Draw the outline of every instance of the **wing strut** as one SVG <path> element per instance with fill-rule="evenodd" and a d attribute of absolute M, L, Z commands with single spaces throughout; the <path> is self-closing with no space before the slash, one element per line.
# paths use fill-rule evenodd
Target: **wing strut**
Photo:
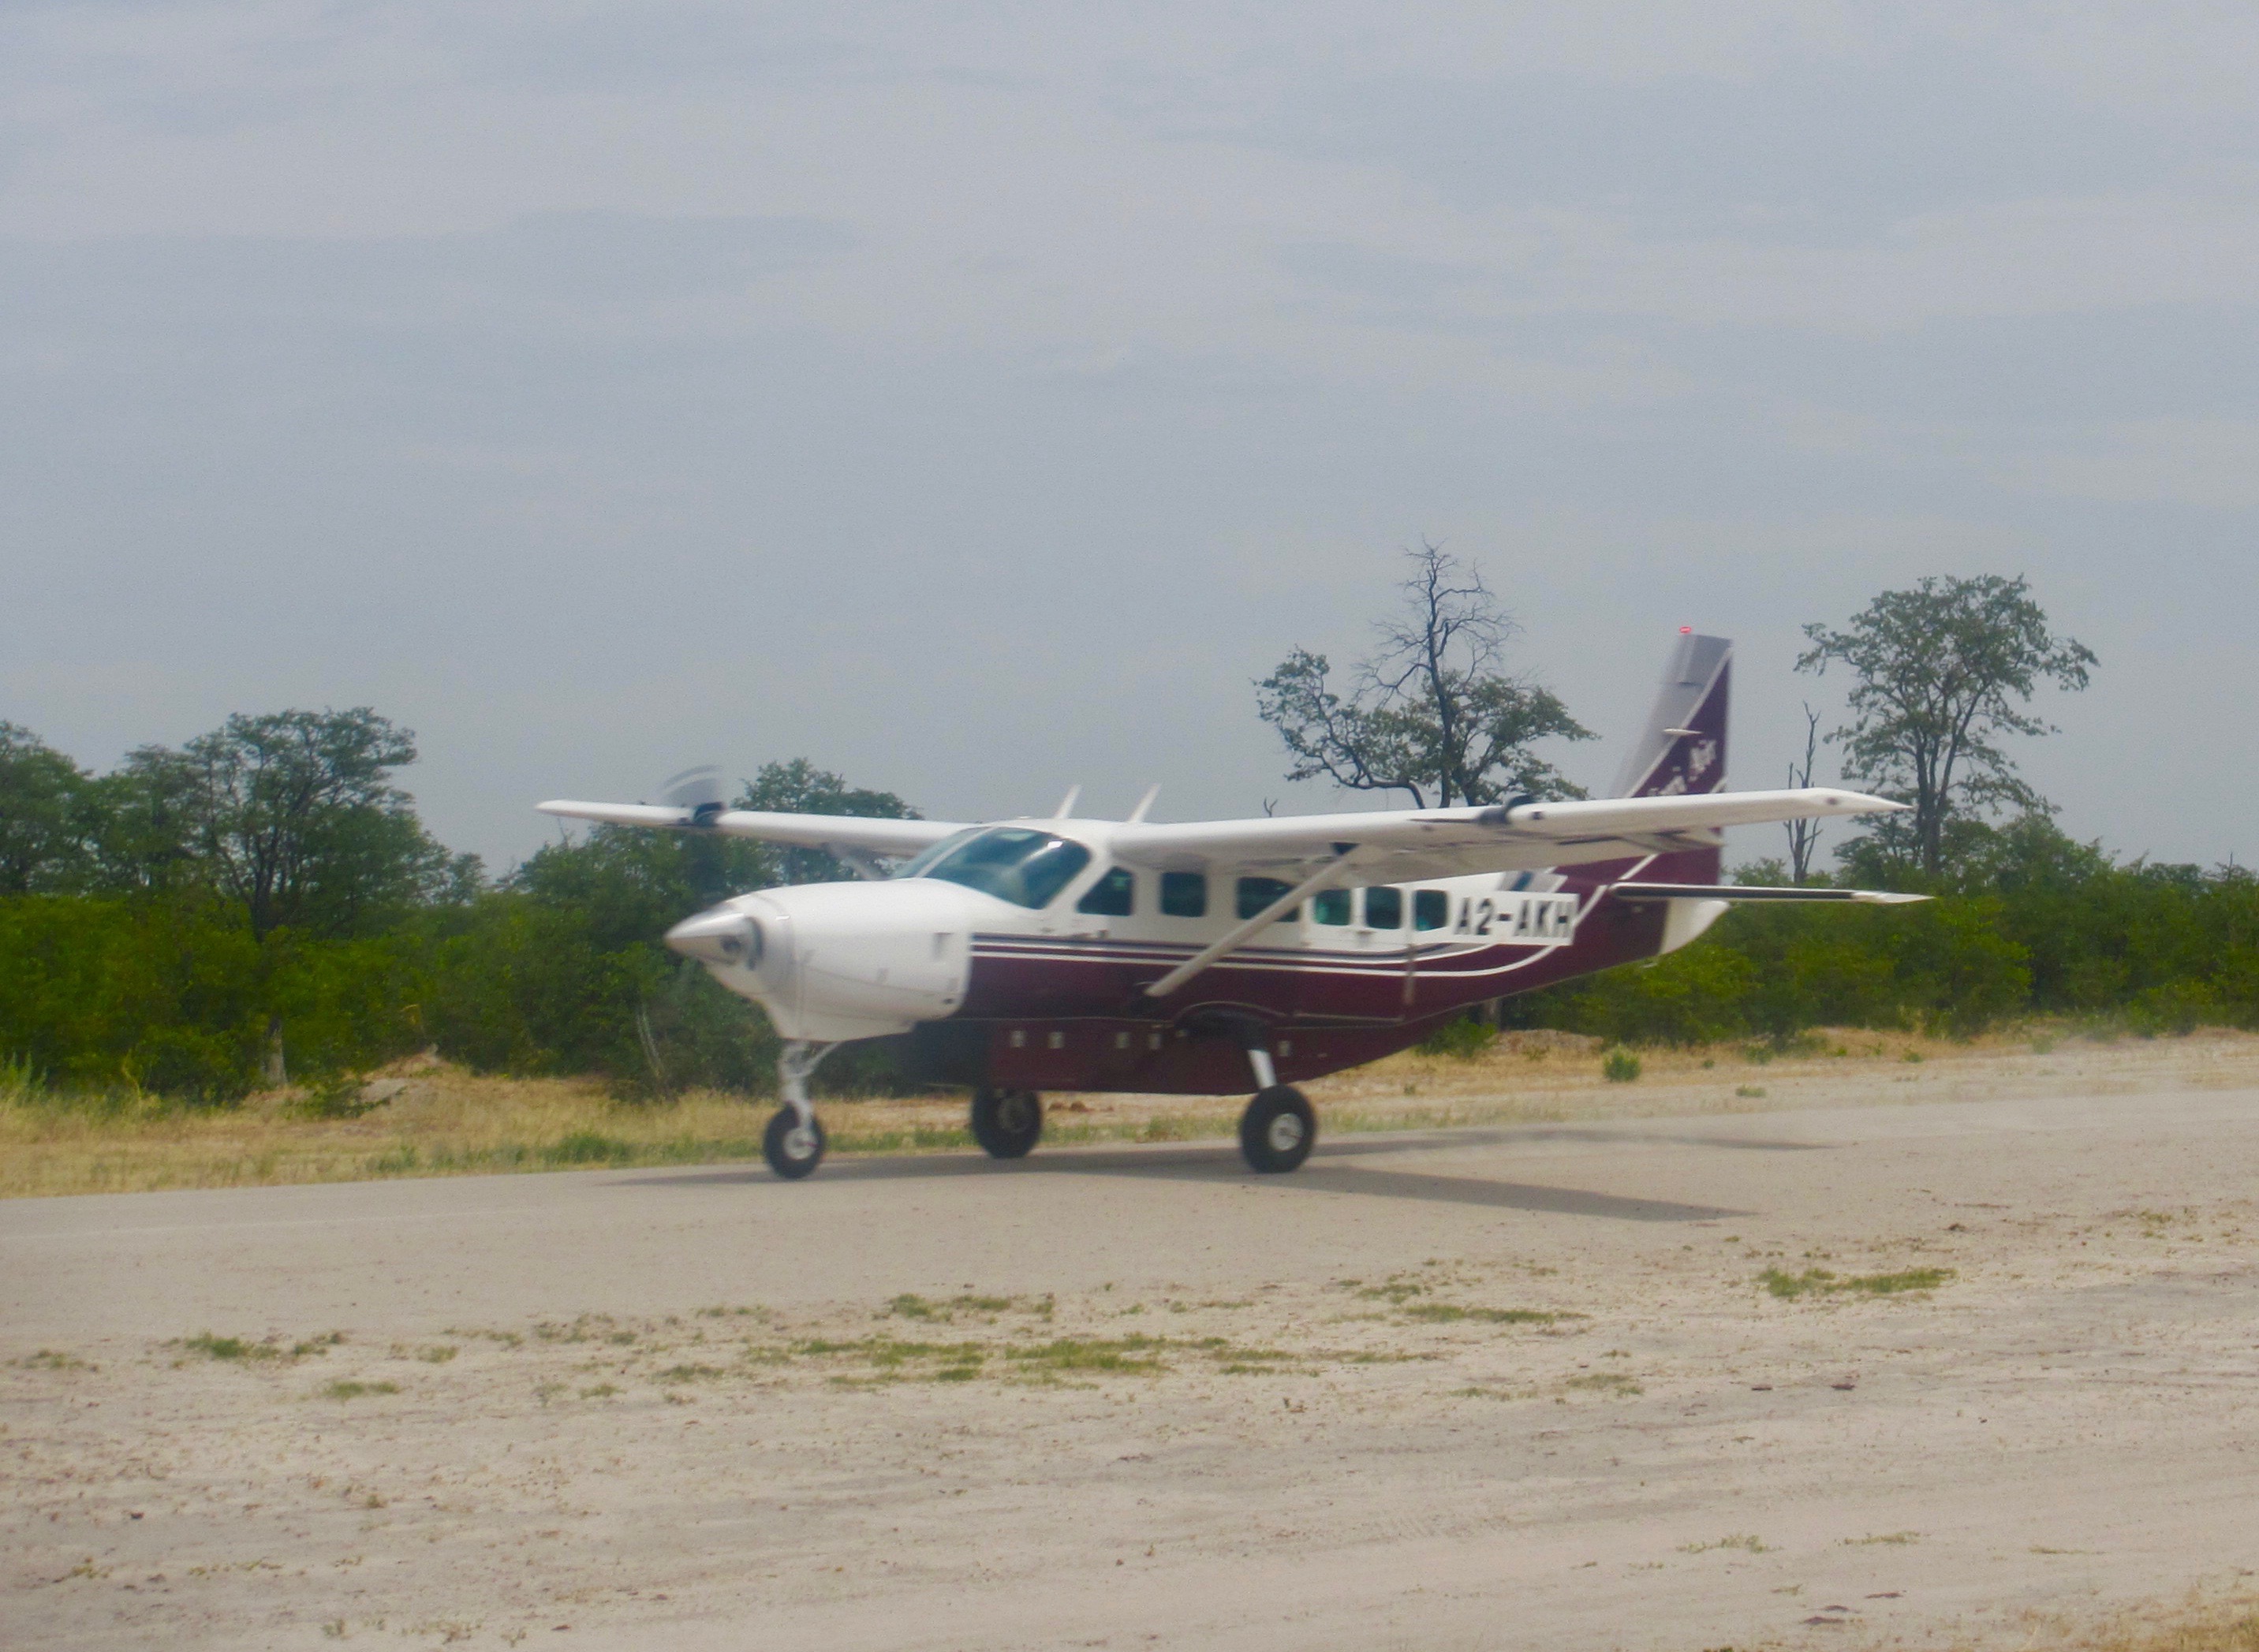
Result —
<path fill-rule="evenodd" d="M 1337 846 L 1336 856 L 1308 878 L 1258 913 L 1142 989 L 1147 998 L 1162 999 L 1239 946 L 1300 901 L 1331 883 L 1358 852 L 1358 845 Z"/>

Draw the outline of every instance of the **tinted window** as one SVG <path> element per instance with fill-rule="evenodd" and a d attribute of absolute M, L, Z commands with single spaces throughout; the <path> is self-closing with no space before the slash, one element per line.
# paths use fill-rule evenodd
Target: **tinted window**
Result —
<path fill-rule="evenodd" d="M 1351 922 L 1352 894 L 1347 890 L 1334 889 L 1322 892 L 1313 898 L 1312 915 L 1316 923 L 1330 925 L 1346 925 Z"/>
<path fill-rule="evenodd" d="M 1168 872 L 1162 873 L 1159 902 L 1161 911 L 1167 915 L 1195 918 L 1204 916 L 1208 908 L 1208 880 L 1205 874 L 1197 872 Z"/>
<path fill-rule="evenodd" d="M 1108 872 L 1085 893 L 1077 903 L 1077 910 L 1086 914 L 1127 916 L 1133 914 L 1135 901 L 1135 877 L 1127 868 L 1116 867 Z"/>
<path fill-rule="evenodd" d="M 1253 918 L 1273 902 L 1291 892 L 1293 886 L 1276 879 L 1251 877 L 1238 879 L 1236 885 L 1236 908 L 1238 916 L 1243 919 Z M 1294 908 L 1287 908 L 1275 922 L 1291 921 L 1296 915 Z"/>
<path fill-rule="evenodd" d="M 1403 906 L 1401 890 L 1390 887 L 1370 887 L 1364 892 L 1365 926 L 1377 929 L 1400 929 L 1403 923 Z"/>
<path fill-rule="evenodd" d="M 1440 890 L 1425 889 L 1415 892 L 1414 912 L 1415 929 L 1423 930 L 1444 928 L 1449 921 L 1450 898 L 1447 893 Z"/>
<path fill-rule="evenodd" d="M 912 862 L 916 875 L 954 882 L 1032 909 L 1047 905 L 1089 863 L 1090 852 L 1082 846 L 1037 830 L 1016 828 L 992 828 L 939 845 L 945 852 Z"/>

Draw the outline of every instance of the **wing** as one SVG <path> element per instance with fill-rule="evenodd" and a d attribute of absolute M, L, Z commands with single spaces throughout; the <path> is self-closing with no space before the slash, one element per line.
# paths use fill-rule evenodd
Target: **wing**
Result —
<path fill-rule="evenodd" d="M 707 831 L 787 844 L 891 857 L 909 857 L 966 828 L 958 822 L 736 810 L 698 810 L 665 806 L 612 804 L 552 800 L 538 805 L 539 810 L 554 815 L 638 827 Z"/>
<path fill-rule="evenodd" d="M 1359 880 L 1379 882 L 1571 865 L 1717 844 L 1723 826 L 1898 811 L 1906 805 L 1841 789 L 1806 789 L 1520 804 L 1485 808 L 1358 813 L 1210 822 L 1124 825 L 1114 833 L 1111 844 L 1117 858 L 1151 869 L 1194 871 L 1220 866 L 1308 870 L 1353 848 Z"/>

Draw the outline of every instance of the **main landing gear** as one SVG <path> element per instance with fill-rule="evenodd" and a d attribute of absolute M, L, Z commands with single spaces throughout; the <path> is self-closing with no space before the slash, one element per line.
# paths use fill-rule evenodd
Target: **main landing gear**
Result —
<path fill-rule="evenodd" d="M 1295 1171 L 1308 1157 L 1317 1137 L 1315 1110 L 1300 1091 L 1290 1086 L 1273 1085 L 1257 1093 L 1244 1113 L 1239 1131 L 1242 1153 L 1251 1169 L 1265 1174 Z"/>
<path fill-rule="evenodd" d="M 1041 1095 L 1029 1090 L 983 1088 L 976 1088 L 972 1098 L 970 1129 L 976 1141 L 989 1156 L 1001 1160 L 1024 1157 L 1036 1145 L 1043 1131 L 1044 1112 Z"/>
<path fill-rule="evenodd" d="M 837 1044 L 791 1039 L 785 1043 L 779 1060 L 780 1086 L 785 1103 L 765 1128 L 762 1156 L 774 1173 L 786 1179 L 802 1179 L 815 1170 L 823 1156 L 826 1142 L 823 1127 L 816 1116 L 808 1093 L 809 1079 L 819 1064 Z"/>
<path fill-rule="evenodd" d="M 1294 1171 L 1306 1160 L 1317 1138 L 1315 1113 L 1304 1095 L 1292 1086 L 1279 1084 L 1265 1031 L 1258 1024 L 1251 1023 L 1240 1029 L 1246 1056 L 1259 1087 L 1243 1115 L 1239 1134 L 1243 1156 L 1250 1168 L 1259 1173 L 1280 1173 Z"/>

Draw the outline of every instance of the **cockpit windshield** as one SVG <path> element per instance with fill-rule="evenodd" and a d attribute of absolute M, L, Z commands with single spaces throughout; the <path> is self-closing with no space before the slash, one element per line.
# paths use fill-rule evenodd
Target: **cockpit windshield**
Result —
<path fill-rule="evenodd" d="M 1021 828 L 969 829 L 934 844 L 901 867 L 895 876 L 931 878 L 954 882 L 1027 908 L 1041 909 L 1090 863 L 1090 852 L 1083 846 L 1044 832 Z"/>

